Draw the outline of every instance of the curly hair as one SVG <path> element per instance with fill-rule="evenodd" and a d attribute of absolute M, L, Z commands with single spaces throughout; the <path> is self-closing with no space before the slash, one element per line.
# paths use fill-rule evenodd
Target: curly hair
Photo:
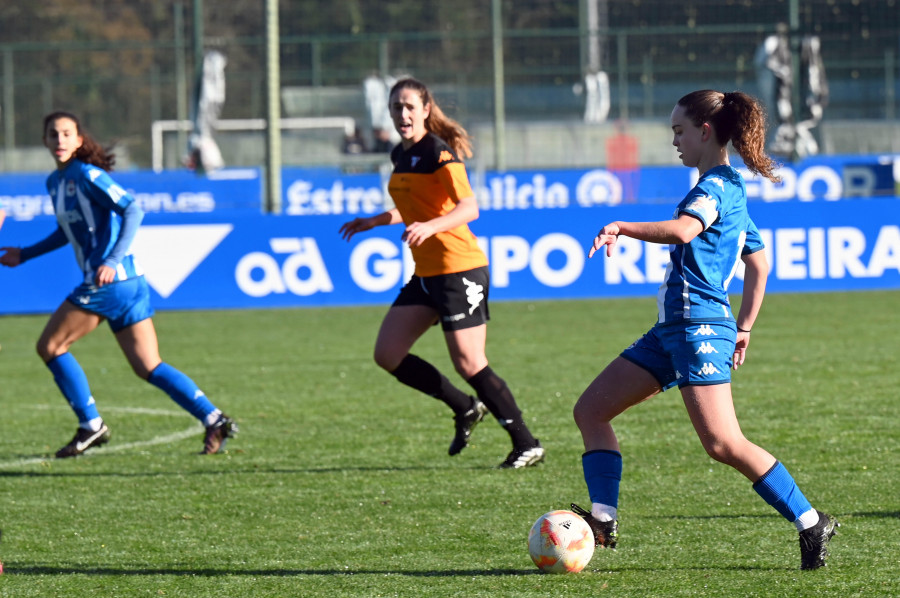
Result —
<path fill-rule="evenodd" d="M 430 105 L 430 112 L 425 122 L 426 129 L 442 139 L 461 157 L 467 158 L 472 156 L 471 139 L 465 128 L 457 122 L 444 114 L 425 84 L 413 78 L 406 78 L 398 81 L 391 88 L 389 97 L 393 97 L 396 92 L 403 89 L 410 89 L 418 93 L 424 106 Z"/>
<path fill-rule="evenodd" d="M 65 118 L 70 120 L 75 124 L 77 134 L 82 137 L 82 145 L 75 151 L 75 158 L 83 162 L 91 164 L 109 172 L 113 170 L 115 163 L 115 156 L 112 145 L 108 147 L 104 147 L 85 131 L 80 121 L 74 114 L 64 111 L 55 111 L 44 117 L 43 126 L 43 133 L 45 137 L 48 127 L 57 120 Z"/>
<path fill-rule="evenodd" d="M 759 102 L 750 95 L 738 91 L 725 93 L 713 90 L 698 90 L 684 96 L 676 103 L 685 109 L 685 114 L 695 126 L 700 126 L 704 123 L 711 123 L 717 140 L 722 147 L 730 141 L 750 171 L 775 182 L 782 180 L 774 173 L 778 165 L 765 152 L 766 128 L 766 114 Z"/>

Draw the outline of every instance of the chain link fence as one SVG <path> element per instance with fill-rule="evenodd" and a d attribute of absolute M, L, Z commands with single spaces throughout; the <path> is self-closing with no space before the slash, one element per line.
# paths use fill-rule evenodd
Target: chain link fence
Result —
<path fill-rule="evenodd" d="M 666 121 L 674 101 L 696 88 L 739 89 L 763 97 L 767 92 L 760 63 L 766 39 L 781 33 L 788 49 L 787 62 L 793 67 L 791 99 L 797 121 L 808 111 L 809 82 L 804 79 L 803 40 L 817 38 L 828 91 L 819 99 L 823 114 L 812 130 L 819 151 L 837 153 L 897 151 L 897 55 L 900 32 L 900 11 L 895 0 L 689 0 L 596 0 L 496 2 L 498 21 L 491 2 L 461 1 L 448 5 L 427 0 L 415 4 L 423 13 L 432 12 L 431 27 L 412 29 L 397 4 L 360 1 L 351 3 L 358 15 L 340 3 L 281 2 L 280 50 L 283 115 L 292 118 L 350 117 L 359 124 L 364 139 L 371 144 L 377 124 L 366 103 L 365 81 L 388 81 L 408 73 L 430 84 L 445 110 L 475 132 L 481 160 L 490 161 L 495 118 L 496 30 L 502 43 L 503 113 L 513 140 L 519 130 L 556 124 L 534 143 L 547 146 L 547 136 L 576 135 L 587 127 L 611 128 L 618 121 L 649 129 L 648 142 L 668 135 Z M 197 21 L 196 2 L 128 2 L 130 13 L 85 9 L 66 14 L 68 36 L 38 32 L 23 40 L 6 17 L 0 42 L 0 171 L 46 169 L 46 160 L 36 167 L 42 115 L 59 108 L 77 112 L 98 139 L 117 142 L 123 167 L 149 168 L 154 161 L 151 131 L 155 122 L 189 119 L 198 58 L 212 48 L 226 55 L 226 98 L 220 118 L 233 120 L 265 118 L 263 12 L 261 3 L 239 0 L 223 11 L 219 3 L 200 3 L 202 21 Z M 316 164 L 342 160 L 343 130 L 296 130 L 285 164 Z M 225 134 L 220 144 L 228 165 L 257 166 L 263 162 L 253 132 Z M 176 130 L 165 137 L 164 168 L 181 166 L 185 132 Z M 564 148 L 552 156 L 544 154 L 514 160 L 508 165 L 577 165 Z M 116 27 L 102 27 L 103 20 L 116 22 Z"/>

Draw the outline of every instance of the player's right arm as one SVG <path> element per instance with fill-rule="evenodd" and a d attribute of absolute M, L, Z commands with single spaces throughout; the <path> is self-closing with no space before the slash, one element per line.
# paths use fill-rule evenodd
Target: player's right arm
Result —
<path fill-rule="evenodd" d="M 59 226 L 48 237 L 30 246 L 24 248 L 14 247 L 0 247 L 0 251 L 6 252 L 0 256 L 0 264 L 11 267 L 17 266 L 24 262 L 59 248 L 67 244 L 69 240 Z"/>
<path fill-rule="evenodd" d="M 339 231 L 344 239 L 349 241 L 356 233 L 367 231 L 377 226 L 396 224 L 402 222 L 398 209 L 394 208 L 390 210 L 374 216 L 368 217 L 357 218 L 342 225 Z"/>

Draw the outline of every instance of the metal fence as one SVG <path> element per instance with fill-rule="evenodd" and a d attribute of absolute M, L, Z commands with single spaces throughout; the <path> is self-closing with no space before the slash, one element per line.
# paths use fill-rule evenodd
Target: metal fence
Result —
<path fill-rule="evenodd" d="M 818 36 L 829 90 L 823 123 L 860 120 L 897 123 L 897 58 L 900 22 L 897 0 L 725 0 L 599 0 L 487 2 L 468 0 L 454 3 L 458 15 L 442 7 L 442 19 L 429 30 L 403 30 L 402 20 L 378 22 L 364 32 L 312 31 L 314 24 L 340 19 L 345 9 L 340 3 L 282 2 L 280 41 L 281 79 L 285 117 L 350 116 L 364 122 L 367 115 L 362 83 L 370 76 L 416 75 L 433 87 L 444 108 L 468 127 L 490 125 L 496 117 L 496 40 L 502 49 L 502 105 L 509 122 L 583 122 L 591 102 L 590 74 L 602 73 L 609 85 L 600 89 L 608 106 L 607 120 L 665 119 L 679 95 L 702 86 L 759 93 L 757 53 L 764 40 L 783 26 L 796 64 L 803 37 Z M 119 141 L 126 164 L 146 168 L 152 163 L 151 131 L 154 121 L 189 119 L 197 59 L 204 49 L 217 49 L 227 56 L 227 93 L 222 119 L 257 119 L 265 116 L 264 44 L 260 2 L 235 2 L 229 11 L 195 0 L 193 13 L 182 3 L 137 2 L 136 31 L 127 39 L 99 29 L 66 39 L 18 39 L 8 31 L 0 38 L 1 171 L 29 169 L 28 149 L 40 144 L 40 120 L 46 112 L 62 108 L 76 111 L 99 139 Z M 257 35 L 235 35 L 230 23 L 244 20 Z M 236 154 L 241 165 L 257 165 L 259 156 Z M 802 111 L 804 99 L 800 77 L 793 102 Z M 392 4 L 372 1 L 355 4 L 384 11 Z M 304 11 L 314 4 L 323 14 L 313 23 Z M 76 21 L 93 15 L 70 14 L 74 30 L 89 32 Z M 422 10 L 437 10 L 438 2 L 421 1 Z"/>

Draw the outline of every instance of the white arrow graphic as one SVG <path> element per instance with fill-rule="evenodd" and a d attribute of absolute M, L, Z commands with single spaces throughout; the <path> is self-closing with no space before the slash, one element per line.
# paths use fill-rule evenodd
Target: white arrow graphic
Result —
<path fill-rule="evenodd" d="M 233 229 L 232 224 L 213 224 L 211 225 L 175 225 L 143 226 L 139 228 L 131 248 L 139 263 L 150 286 L 164 298 L 169 297 L 177 288 L 221 242 Z"/>

